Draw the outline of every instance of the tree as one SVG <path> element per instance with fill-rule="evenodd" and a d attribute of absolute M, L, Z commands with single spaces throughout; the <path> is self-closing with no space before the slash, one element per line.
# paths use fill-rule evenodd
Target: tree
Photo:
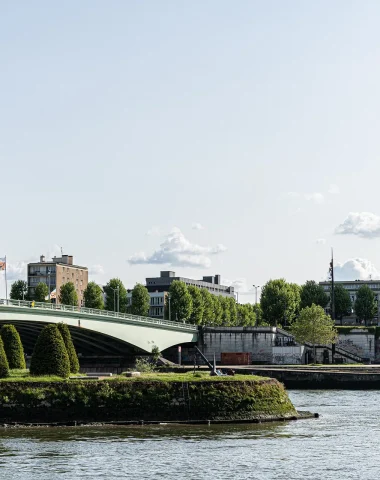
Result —
<path fill-rule="evenodd" d="M 214 325 L 215 320 L 214 307 L 214 298 L 215 298 L 207 289 L 203 288 L 200 291 L 202 297 L 203 303 L 203 313 L 202 324 L 205 325 Z"/>
<path fill-rule="evenodd" d="M 78 304 L 78 296 L 73 283 L 71 282 L 67 282 L 60 287 L 59 300 L 60 303 L 66 305 L 77 306 Z"/>
<path fill-rule="evenodd" d="M 28 287 L 27 282 L 26 282 L 22 280 L 17 280 L 12 284 L 10 294 L 10 299 L 15 300 L 28 300 Z"/>
<path fill-rule="evenodd" d="M 253 310 L 255 314 L 256 318 L 256 322 L 255 325 L 258 326 L 266 326 L 270 325 L 268 323 L 264 321 L 262 312 L 261 305 L 260 303 L 257 303 L 253 305 Z"/>
<path fill-rule="evenodd" d="M 237 307 L 237 315 L 238 313 L 237 324 L 239 326 L 254 326 L 256 322 L 256 316 L 252 305 L 248 304 L 238 304 Z"/>
<path fill-rule="evenodd" d="M 335 317 L 342 321 L 343 316 L 351 314 L 352 306 L 351 298 L 348 290 L 344 288 L 341 284 L 334 284 L 334 295 L 335 313 Z"/>
<path fill-rule="evenodd" d="M 231 324 L 231 312 L 229 303 L 225 297 L 219 296 L 217 298 L 220 303 L 222 311 L 221 321 L 221 325 L 224 326 L 230 326 Z"/>
<path fill-rule="evenodd" d="M 48 287 L 45 283 L 41 282 L 37 284 L 37 285 L 34 292 L 34 300 L 38 302 L 44 302 L 46 301 L 46 297 L 49 295 L 49 291 Z"/>
<path fill-rule="evenodd" d="M 83 293 L 85 307 L 93 309 L 100 309 L 100 310 L 104 309 L 104 305 L 103 292 L 102 288 L 94 282 L 89 282 L 86 288 Z"/>
<path fill-rule="evenodd" d="M 222 325 L 223 317 L 223 305 L 220 299 L 223 297 L 215 296 L 210 294 L 212 298 L 213 304 L 213 321 L 208 325 L 212 325 L 217 326 Z"/>
<path fill-rule="evenodd" d="M 334 325 L 334 322 L 330 316 L 326 315 L 322 307 L 313 304 L 312 306 L 302 309 L 297 320 L 291 325 L 291 331 L 298 343 L 309 343 L 313 344 L 314 354 L 314 361 L 316 357 L 315 352 L 315 344 L 328 344 L 335 343 L 337 336 L 337 331 Z"/>
<path fill-rule="evenodd" d="M 126 314 L 127 302 L 127 291 L 122 282 L 119 278 L 112 278 L 107 284 L 104 289 L 106 296 L 105 310 L 116 312 L 119 304 L 119 311 Z"/>
<path fill-rule="evenodd" d="M 235 298 L 231 297 L 226 297 L 226 303 L 228 306 L 230 313 L 230 326 L 236 326 L 237 324 L 237 306 Z"/>
<path fill-rule="evenodd" d="M 278 323 L 291 324 L 299 307 L 299 297 L 294 286 L 288 283 L 283 279 L 269 280 L 264 286 L 262 290 L 261 299 L 260 303 L 264 320 L 272 326 L 277 326 Z"/>
<path fill-rule="evenodd" d="M 68 325 L 60 322 L 57 326 L 60 333 L 63 339 L 69 359 L 70 365 L 70 372 L 74 374 L 78 373 L 80 367 L 79 362 Z"/>
<path fill-rule="evenodd" d="M 0 378 L 5 378 L 9 376 L 9 366 L 2 339 L 0 337 Z"/>
<path fill-rule="evenodd" d="M 66 378 L 70 375 L 70 362 L 63 338 L 58 328 L 55 324 L 49 324 L 42 329 L 37 339 L 31 359 L 30 371 L 31 375 L 54 375 Z"/>
<path fill-rule="evenodd" d="M 354 309 L 356 314 L 360 319 L 365 321 L 365 325 L 367 325 L 367 322 L 372 320 L 377 314 L 377 303 L 375 299 L 375 295 L 371 289 L 366 285 L 362 285 L 358 290 L 356 296 L 356 300 L 354 305 Z"/>
<path fill-rule="evenodd" d="M 3 346 L 5 351 L 9 366 L 10 369 L 25 369 L 26 367 L 23 346 L 21 341 L 20 336 L 14 325 L 3 325 L 0 331 L 0 335 L 3 342 Z"/>
<path fill-rule="evenodd" d="M 150 305 L 150 296 L 148 291 L 146 287 L 141 284 L 136 284 L 132 291 L 132 298 L 131 313 L 135 315 L 147 316 L 149 311 Z"/>
<path fill-rule="evenodd" d="M 152 348 L 151 355 L 153 361 L 155 365 L 156 365 L 161 356 L 161 353 L 159 347 L 156 345 L 155 344 Z"/>
<path fill-rule="evenodd" d="M 313 304 L 320 306 L 325 309 L 329 301 L 329 296 L 325 292 L 322 286 L 317 284 L 314 280 L 309 280 L 301 287 L 300 300 L 300 308 L 310 307 Z"/>
<path fill-rule="evenodd" d="M 170 320 L 179 321 L 188 321 L 191 315 L 192 311 L 192 298 L 189 292 L 185 283 L 177 280 L 174 280 L 171 284 L 169 289 L 170 301 L 170 306 L 171 316 Z"/>
<path fill-rule="evenodd" d="M 203 322 L 203 317 L 204 307 L 203 298 L 201 293 L 201 289 L 195 286 L 189 286 L 188 291 L 192 298 L 192 310 L 189 321 L 195 325 L 201 325 Z"/>

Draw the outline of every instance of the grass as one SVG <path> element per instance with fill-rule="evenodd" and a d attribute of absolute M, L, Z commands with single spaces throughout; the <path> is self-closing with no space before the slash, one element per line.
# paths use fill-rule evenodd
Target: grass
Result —
<path fill-rule="evenodd" d="M 193 372 L 179 373 L 155 373 L 143 373 L 138 377 L 126 377 L 124 374 L 107 377 L 106 380 L 115 381 L 141 382 L 148 381 L 171 382 L 195 382 L 210 381 L 214 382 L 227 381 L 258 381 L 268 378 L 252 375 L 242 375 L 215 377 L 211 377 L 209 372 L 197 372 L 194 374 Z M 30 376 L 29 370 L 25 369 L 26 370 L 11 370 L 9 377 L 0 379 L 0 382 L 54 382 L 58 381 L 63 382 L 68 380 L 61 377 L 55 376 Z M 76 375 L 71 375 L 71 377 L 75 377 Z M 82 379 L 79 381 L 87 381 Z M 77 376 L 82 376 L 79 373 Z M 95 380 L 88 380 L 92 382 Z"/>

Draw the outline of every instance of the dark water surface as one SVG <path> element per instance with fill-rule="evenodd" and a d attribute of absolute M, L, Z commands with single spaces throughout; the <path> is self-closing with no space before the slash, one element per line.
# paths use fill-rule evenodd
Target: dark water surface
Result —
<path fill-rule="evenodd" d="M 0 430 L 0 480 L 109 479 L 127 478 L 136 479 L 312 479 L 380 479 L 380 391 L 330 391 L 290 391 L 291 398 L 297 409 L 320 412 L 321 418 L 293 422 L 255 425 L 201 426 L 87 427 L 23 429 L 10 429 Z"/>

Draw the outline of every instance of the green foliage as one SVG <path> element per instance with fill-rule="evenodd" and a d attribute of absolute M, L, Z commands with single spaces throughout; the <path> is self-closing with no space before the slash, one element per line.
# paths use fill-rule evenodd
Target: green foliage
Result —
<path fill-rule="evenodd" d="M 334 325 L 334 322 L 330 316 L 326 315 L 322 307 L 313 304 L 311 307 L 306 307 L 302 309 L 297 320 L 291 325 L 291 332 L 294 336 L 297 342 L 302 343 L 308 342 L 314 345 L 319 344 L 328 344 L 335 343 L 337 336 L 337 331 Z"/>
<path fill-rule="evenodd" d="M 66 378 L 70 375 L 70 362 L 63 338 L 57 326 L 53 324 L 49 324 L 42 329 L 35 345 L 31 361 L 30 370 L 31 375 L 55 375 Z"/>
<path fill-rule="evenodd" d="M 69 359 L 70 365 L 70 372 L 74 374 L 78 373 L 80 368 L 78 359 L 74 345 L 72 341 L 71 334 L 68 325 L 60 322 L 57 326 L 60 333 L 63 339 Z"/>
<path fill-rule="evenodd" d="M 104 288 L 104 291 L 106 295 L 106 301 L 105 308 L 106 310 L 115 312 L 117 310 L 118 298 L 118 291 L 119 293 L 119 305 L 121 313 L 126 313 L 127 303 L 127 291 L 122 282 L 119 278 L 112 278 L 107 284 Z"/>
<path fill-rule="evenodd" d="M 214 313 L 214 297 L 208 290 L 204 289 L 200 289 L 200 291 L 203 301 L 203 313 L 202 324 L 205 325 L 213 325 L 214 323 L 215 318 Z"/>
<path fill-rule="evenodd" d="M 156 345 L 155 344 L 152 348 L 152 359 L 155 364 L 156 364 L 161 356 L 161 353 L 159 347 Z"/>
<path fill-rule="evenodd" d="M 4 348 L 10 369 L 26 369 L 24 351 L 20 336 L 14 325 L 3 325 L 0 331 L 1 339 L 2 339 Z"/>
<path fill-rule="evenodd" d="M 4 345 L 2 340 L 0 337 L 0 378 L 4 378 L 9 377 L 10 372 L 9 371 L 9 366 L 6 354 L 4 349 Z"/>
<path fill-rule="evenodd" d="M 137 358 L 135 362 L 135 366 L 136 370 L 142 373 L 150 373 L 155 371 L 155 365 L 149 362 L 149 360 L 142 358 Z"/>
<path fill-rule="evenodd" d="M 364 320 L 366 325 L 368 321 L 372 320 L 377 313 L 377 303 L 375 299 L 375 295 L 371 289 L 366 285 L 362 285 L 358 290 L 356 296 L 356 300 L 354 306 L 355 312 L 359 319 Z"/>
<path fill-rule="evenodd" d="M 329 301 L 329 296 L 325 292 L 322 286 L 317 284 L 314 280 L 309 280 L 301 287 L 300 300 L 300 308 L 310 307 L 313 304 L 320 306 L 325 309 Z"/>
<path fill-rule="evenodd" d="M 196 325 L 203 325 L 203 316 L 204 308 L 203 297 L 201 293 L 201 289 L 195 286 L 189 286 L 188 291 L 192 298 L 192 311 L 189 320 L 190 323 Z"/>
<path fill-rule="evenodd" d="M 78 304 L 78 297 L 74 284 L 71 282 L 67 282 L 61 286 L 59 296 L 59 302 L 62 304 L 66 305 L 77 306 Z"/>
<path fill-rule="evenodd" d="M 348 290 L 344 288 L 341 284 L 334 284 L 334 295 L 335 313 L 335 317 L 341 320 L 343 316 L 351 314 L 352 306 L 351 298 Z"/>
<path fill-rule="evenodd" d="M 263 315 L 261 305 L 262 304 L 258 303 L 253 305 L 253 310 L 256 316 L 256 326 L 268 326 L 269 324 L 263 319 Z"/>
<path fill-rule="evenodd" d="M 192 311 L 192 298 L 189 292 L 185 283 L 174 279 L 169 288 L 171 317 L 170 320 L 179 321 L 188 321 L 191 315 Z"/>
<path fill-rule="evenodd" d="M 213 304 L 213 311 L 214 311 L 212 323 L 208 324 L 209 325 L 218 326 L 222 325 L 223 319 L 223 306 L 219 296 L 214 296 L 210 294 L 212 298 Z"/>
<path fill-rule="evenodd" d="M 240 326 L 255 326 L 256 322 L 256 315 L 253 308 L 253 305 L 249 304 L 238 304 L 237 307 L 238 318 L 237 323 Z"/>
<path fill-rule="evenodd" d="M 235 298 L 231 297 L 226 297 L 226 302 L 225 304 L 229 310 L 230 316 L 230 326 L 236 326 L 237 324 L 237 317 L 238 319 L 237 312 L 237 306 Z"/>
<path fill-rule="evenodd" d="M 94 282 L 89 282 L 86 288 L 83 293 L 85 307 L 93 309 L 97 309 L 101 310 L 104 309 L 104 305 L 103 294 L 102 288 Z"/>
<path fill-rule="evenodd" d="M 12 284 L 10 294 L 10 299 L 15 300 L 28 300 L 28 289 L 27 282 L 26 282 L 22 280 L 17 280 Z"/>
<path fill-rule="evenodd" d="M 131 313 L 135 315 L 147 316 L 149 311 L 150 305 L 150 296 L 148 291 L 146 287 L 141 284 L 136 284 L 132 291 L 132 298 Z"/>
<path fill-rule="evenodd" d="M 219 296 L 218 295 L 217 299 L 220 303 L 222 311 L 221 324 L 223 326 L 230 326 L 231 324 L 231 312 L 229 303 L 225 297 Z"/>
<path fill-rule="evenodd" d="M 291 324 L 299 308 L 299 302 L 300 300 L 299 293 L 293 284 L 289 284 L 283 279 L 269 280 L 264 286 L 262 290 L 260 306 L 261 305 L 264 320 L 272 326 L 277 326 L 278 323 L 285 325 Z"/>
<path fill-rule="evenodd" d="M 49 295 L 49 291 L 48 287 L 45 283 L 41 282 L 37 284 L 37 285 L 34 292 L 34 300 L 38 302 L 44 302 L 46 301 L 46 297 Z"/>

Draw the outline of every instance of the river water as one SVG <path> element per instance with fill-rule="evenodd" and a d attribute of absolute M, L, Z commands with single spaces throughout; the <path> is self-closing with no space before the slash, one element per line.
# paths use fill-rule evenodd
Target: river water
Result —
<path fill-rule="evenodd" d="M 253 425 L 170 426 L 45 428 L 0 430 L 0 480 L 111 479 L 243 479 L 377 479 L 380 475 L 380 391 L 330 391 L 289 391 L 290 396 L 297 409 L 321 413 L 321 418 L 281 423 Z"/>

